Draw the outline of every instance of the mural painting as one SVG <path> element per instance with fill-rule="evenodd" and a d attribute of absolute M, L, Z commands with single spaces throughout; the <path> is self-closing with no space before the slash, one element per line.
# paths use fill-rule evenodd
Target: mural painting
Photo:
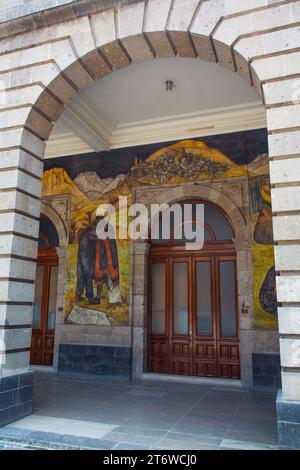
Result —
<path fill-rule="evenodd" d="M 268 328 L 277 328 L 277 304 L 275 278 L 274 253 L 273 242 L 271 201 L 268 160 L 268 156 L 264 155 L 261 159 L 258 169 L 254 162 L 248 166 L 250 177 L 249 181 L 250 195 L 250 211 L 253 237 L 251 250 L 252 254 L 253 286 L 255 323 L 257 327 Z M 255 172 L 257 176 L 253 176 Z"/>
<path fill-rule="evenodd" d="M 223 180 L 245 176 L 249 181 L 251 222 L 253 235 L 252 245 L 255 321 L 258 327 L 272 328 L 276 326 L 276 296 L 274 288 L 272 233 L 268 167 L 265 130 L 261 130 L 206 138 L 180 141 L 175 143 L 144 146 L 84 156 L 63 157 L 47 161 L 43 177 L 43 196 L 70 194 L 71 208 L 69 237 L 65 318 L 66 323 L 81 324 L 96 324 L 118 326 L 129 324 L 130 273 L 131 241 L 119 238 L 116 232 L 116 239 L 99 240 L 96 234 L 96 226 L 103 216 L 99 209 L 101 204 L 111 204 L 116 208 L 117 217 L 123 209 L 118 207 L 119 196 L 127 196 L 129 206 L 131 202 L 132 190 L 138 186 L 186 183 L 208 180 Z"/>

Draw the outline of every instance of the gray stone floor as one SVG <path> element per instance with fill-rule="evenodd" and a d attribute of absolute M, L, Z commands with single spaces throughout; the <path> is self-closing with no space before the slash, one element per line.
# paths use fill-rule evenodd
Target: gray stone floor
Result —
<path fill-rule="evenodd" d="M 134 381 L 98 380 L 87 378 L 74 378 L 52 374 L 36 373 L 35 379 L 34 414 L 17 422 L 0 429 L 0 448 L 25 449 L 44 448 L 137 449 L 166 449 L 170 450 L 183 449 L 273 449 L 277 446 L 275 394 L 249 391 L 234 387 L 219 387 L 206 385 L 151 381 Z"/>

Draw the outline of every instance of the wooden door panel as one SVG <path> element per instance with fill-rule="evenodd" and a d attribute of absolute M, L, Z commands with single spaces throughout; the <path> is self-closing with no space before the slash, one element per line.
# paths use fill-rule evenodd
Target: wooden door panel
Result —
<path fill-rule="evenodd" d="M 239 344 L 230 342 L 231 343 L 219 343 L 219 373 L 220 377 L 227 378 L 236 378 L 236 379 L 240 378 L 240 367 L 239 348 Z"/>
<path fill-rule="evenodd" d="M 151 339 L 149 342 L 149 355 L 152 356 L 156 356 L 160 357 L 164 356 L 168 357 L 168 344 L 167 340 Z"/>
<path fill-rule="evenodd" d="M 199 362 L 195 362 L 194 370 L 194 374 L 193 375 L 204 377 L 217 377 L 217 367 L 215 363 L 216 362 L 211 363 Z"/>
<path fill-rule="evenodd" d="M 219 377 L 223 378 L 234 379 L 239 379 L 240 377 L 240 366 L 238 365 L 224 364 L 220 364 L 219 369 Z"/>
<path fill-rule="evenodd" d="M 200 376 L 214 377 L 217 376 L 217 354 L 216 349 L 215 342 L 205 342 L 196 340 L 194 346 L 194 357 L 195 371 L 195 375 Z"/>
<path fill-rule="evenodd" d="M 43 356 L 43 365 L 51 366 L 53 363 L 53 353 L 44 353 Z"/>
<path fill-rule="evenodd" d="M 150 339 L 148 342 L 148 371 L 155 373 L 168 373 L 169 369 L 169 344 L 167 340 L 162 339 Z"/>
<path fill-rule="evenodd" d="M 206 366 L 206 374 L 204 374 L 208 377 L 216 377 L 217 375 L 217 368 L 216 363 L 208 363 L 204 366 Z"/>
<path fill-rule="evenodd" d="M 181 375 L 192 375 L 192 358 L 191 343 L 188 341 L 175 339 L 171 342 L 170 361 L 170 369 L 172 374 Z"/>
<path fill-rule="evenodd" d="M 42 280 L 39 284 L 41 295 L 38 304 L 41 305 L 41 311 L 40 320 L 38 323 L 37 328 L 34 328 L 32 332 L 32 338 L 30 362 L 37 365 L 53 365 L 54 334 L 54 330 L 48 330 L 48 319 L 49 297 L 51 273 L 51 269 L 53 268 L 57 269 L 58 263 L 58 258 L 55 249 L 44 249 L 38 251 L 38 266 L 43 266 L 44 270 L 40 274 Z M 52 287 L 52 292 L 55 296 L 55 288 Z"/>
<path fill-rule="evenodd" d="M 37 365 L 42 364 L 43 359 L 42 354 L 42 352 L 38 350 L 39 351 L 33 351 L 32 349 L 30 357 L 30 363 L 34 365 Z"/>
<path fill-rule="evenodd" d="M 54 335 L 53 333 L 47 334 L 46 332 L 44 339 L 44 348 L 45 350 L 49 350 L 53 351 L 54 345 Z"/>
<path fill-rule="evenodd" d="M 30 362 L 33 364 L 41 364 L 42 362 L 42 354 L 43 336 L 40 330 L 32 330 L 32 338 L 31 347 Z"/>
<path fill-rule="evenodd" d="M 225 344 L 220 342 L 219 347 L 219 360 L 220 362 L 224 362 L 239 363 L 239 345 L 236 343 L 229 343 Z"/>
<path fill-rule="evenodd" d="M 171 369 L 170 373 L 172 374 L 179 375 L 193 375 L 192 373 L 192 369 L 190 361 L 183 361 L 185 360 L 180 361 L 173 358 L 171 360 Z"/>
<path fill-rule="evenodd" d="M 153 262 L 164 262 L 167 267 L 166 298 L 166 330 L 164 335 L 151 335 L 151 309 L 148 310 L 148 371 L 162 373 L 169 373 L 179 375 L 192 375 L 202 377 L 218 377 L 236 379 L 240 378 L 239 338 L 221 338 L 220 311 L 220 287 L 218 266 L 220 261 L 235 261 L 235 255 L 231 249 L 223 252 L 220 243 L 216 253 L 207 250 L 202 254 L 195 254 L 173 249 L 168 253 L 168 247 L 165 248 L 166 252 L 160 247 L 158 256 L 150 257 L 149 266 Z M 186 325 L 180 332 L 174 331 L 174 302 L 173 269 L 174 263 L 188 263 L 188 329 L 186 333 Z M 202 285 L 207 290 L 207 283 L 196 283 L 197 271 L 196 267 L 198 262 L 210 262 L 211 302 L 210 309 L 211 327 L 207 322 L 205 300 L 201 305 L 201 311 L 197 306 L 197 289 L 200 294 Z M 151 307 L 151 293 L 149 289 L 148 298 Z M 148 278 L 151 286 L 151 269 Z M 197 326 L 198 318 L 202 323 Z"/>
<path fill-rule="evenodd" d="M 220 377 L 225 378 L 230 378 L 231 376 L 231 366 L 228 364 L 220 364 L 219 369 L 219 373 Z"/>
<path fill-rule="evenodd" d="M 240 365 L 232 365 L 231 368 L 231 378 L 234 379 L 240 379 Z"/>
<path fill-rule="evenodd" d="M 42 343 L 43 339 L 42 334 L 40 331 L 34 331 L 33 329 L 32 336 L 32 343 L 31 345 L 32 349 L 41 349 L 42 347 Z"/>
<path fill-rule="evenodd" d="M 190 352 L 191 354 L 190 347 L 190 343 L 188 342 L 183 341 L 173 340 L 171 344 L 171 355 L 177 358 L 177 359 L 181 358 L 186 360 L 190 358 Z"/>
<path fill-rule="evenodd" d="M 196 360 L 198 359 L 200 360 L 204 359 L 213 360 L 215 361 L 216 357 L 216 352 L 215 343 L 213 342 L 207 342 L 195 341 L 195 351 L 194 355 Z"/>
<path fill-rule="evenodd" d="M 169 368 L 168 361 L 166 361 L 159 359 L 155 359 L 151 358 L 149 362 L 149 366 L 148 368 L 149 372 L 156 373 L 166 374 L 169 373 Z"/>

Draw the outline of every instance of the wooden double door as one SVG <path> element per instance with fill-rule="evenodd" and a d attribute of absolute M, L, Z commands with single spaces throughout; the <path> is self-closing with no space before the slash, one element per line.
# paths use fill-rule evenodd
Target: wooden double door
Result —
<path fill-rule="evenodd" d="M 188 252 L 180 246 L 154 246 L 149 256 L 148 325 L 148 371 L 158 373 L 227 378 L 236 379 L 240 378 L 238 324 L 236 286 L 236 258 L 232 243 L 214 243 L 199 252 Z"/>
<path fill-rule="evenodd" d="M 32 341 L 30 363 L 37 365 L 47 365 L 49 366 L 53 364 L 54 338 L 55 333 L 56 311 L 57 288 L 58 276 L 58 257 L 54 248 L 47 248 L 38 250 L 38 256 L 35 287 L 35 297 L 33 309 Z"/>

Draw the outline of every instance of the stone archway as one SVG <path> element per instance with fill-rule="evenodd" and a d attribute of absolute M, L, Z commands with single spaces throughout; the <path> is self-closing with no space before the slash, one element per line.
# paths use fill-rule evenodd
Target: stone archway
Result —
<path fill-rule="evenodd" d="M 1 190 L 4 196 L 1 201 L 0 232 L 1 257 L 6 259 L 8 276 L 2 274 L 0 281 L 1 325 L 15 325 L 15 339 L 13 343 L 7 338 L 1 357 L 7 362 L 1 368 L 1 375 L 14 374 L 28 369 L 28 344 L 20 339 L 19 347 L 14 347 L 21 326 L 16 316 L 21 304 L 27 309 L 27 323 L 30 323 L 34 284 L 28 278 L 24 267 L 35 261 L 40 201 L 40 180 L 45 142 L 64 107 L 78 92 L 115 69 L 137 62 L 176 55 L 214 61 L 238 73 L 256 88 L 266 104 L 269 137 L 270 173 L 273 186 L 272 193 L 274 238 L 278 245 L 275 249 L 278 299 L 282 305 L 279 310 L 283 391 L 284 399 L 300 400 L 300 367 L 299 354 L 293 354 L 295 347 L 299 348 L 300 331 L 298 322 L 300 295 L 299 262 L 299 212 L 300 208 L 299 177 L 299 140 L 300 136 L 298 79 L 300 71 L 299 60 L 300 55 L 297 31 L 300 15 L 300 2 L 293 0 L 256 0 L 252 2 L 209 0 L 155 0 L 133 1 L 120 7 L 117 1 L 110 2 L 111 7 L 89 15 L 82 12 L 77 18 L 66 21 L 57 18 L 55 23 L 32 31 L 30 24 L 17 34 L 0 40 L 1 62 L 0 66 L 1 94 L 5 96 L 5 104 L 0 114 Z M 24 263 L 21 274 L 14 262 L 15 256 L 21 256 Z"/>
<path fill-rule="evenodd" d="M 49 218 L 56 228 L 59 240 L 59 247 L 67 247 L 68 243 L 68 239 L 67 235 L 66 228 L 61 218 L 57 212 L 51 206 L 44 202 L 42 202 L 40 212 L 44 215 Z"/>

